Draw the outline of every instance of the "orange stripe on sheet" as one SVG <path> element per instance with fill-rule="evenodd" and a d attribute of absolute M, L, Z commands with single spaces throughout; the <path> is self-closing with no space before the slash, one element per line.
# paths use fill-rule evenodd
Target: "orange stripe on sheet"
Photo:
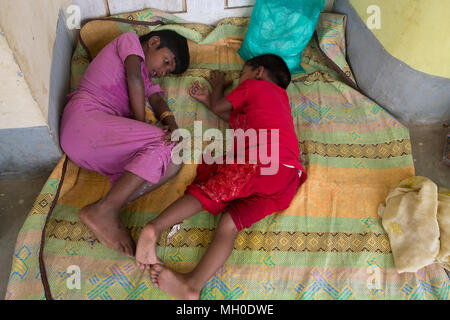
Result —
<path fill-rule="evenodd" d="M 377 218 L 378 205 L 384 201 L 390 188 L 397 183 L 406 178 L 414 175 L 414 167 L 408 167 L 389 169 L 372 169 L 338 168 L 326 167 L 314 164 L 307 166 L 308 178 L 305 184 L 300 187 L 291 205 L 283 214 L 301 216 L 357 218 L 368 217 Z"/>
<path fill-rule="evenodd" d="M 242 38 L 234 37 L 226 37 L 214 42 L 207 44 L 198 44 L 194 42 L 188 41 L 191 59 L 190 63 L 215 63 L 223 65 L 234 64 L 244 64 L 244 62 L 240 56 L 237 52 L 242 44 Z"/>
<path fill-rule="evenodd" d="M 307 166 L 308 180 L 299 189 L 289 208 L 282 213 L 291 215 L 319 217 L 341 217 L 356 218 L 369 217 L 378 218 L 377 212 L 379 204 L 383 202 L 390 188 L 397 183 L 404 179 L 414 175 L 414 167 L 408 167 L 389 169 L 372 169 L 338 168 L 326 167 L 314 164 Z M 65 183 L 69 184 L 64 186 L 67 190 L 59 200 L 59 204 L 79 207 L 83 207 L 104 197 L 110 188 L 108 179 L 97 173 L 81 169 L 82 170 L 67 170 Z M 167 183 L 150 194 L 130 204 L 132 210 L 154 212 L 161 212 L 174 201 L 184 194 L 185 187 L 195 178 L 196 170 L 196 165 L 184 165 L 179 174 Z"/>
<path fill-rule="evenodd" d="M 71 162 L 69 162 L 64 184 L 65 193 L 58 199 L 58 204 L 81 208 L 87 205 L 97 201 L 104 197 L 110 191 L 110 186 L 109 179 L 95 172 L 81 169 Z M 178 175 L 159 188 L 155 190 L 146 196 L 140 198 L 129 205 L 129 209 L 134 211 L 161 212 L 173 202 L 184 194 L 186 186 L 192 182 L 196 174 L 196 164 L 183 165 Z"/>

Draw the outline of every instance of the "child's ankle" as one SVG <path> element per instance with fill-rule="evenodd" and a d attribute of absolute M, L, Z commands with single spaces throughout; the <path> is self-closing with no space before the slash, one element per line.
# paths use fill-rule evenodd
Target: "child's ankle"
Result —
<path fill-rule="evenodd" d="M 199 295 L 203 287 L 203 285 L 199 286 L 199 282 L 200 283 L 194 276 L 194 270 L 190 272 L 185 274 L 184 273 L 185 278 L 185 282 L 186 284 L 192 291 L 197 293 L 197 291 Z"/>
<path fill-rule="evenodd" d="M 101 199 L 97 204 L 101 210 L 106 211 L 112 212 L 116 212 L 120 211 L 120 207 L 118 206 L 114 203 L 109 201 L 105 201 L 105 199 Z"/>

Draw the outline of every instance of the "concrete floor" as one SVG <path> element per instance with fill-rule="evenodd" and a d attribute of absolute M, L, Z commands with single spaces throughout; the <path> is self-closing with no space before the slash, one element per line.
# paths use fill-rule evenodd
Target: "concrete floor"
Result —
<path fill-rule="evenodd" d="M 450 128 L 439 125 L 414 125 L 409 127 L 412 145 L 413 157 L 417 176 L 424 176 L 430 179 L 441 187 L 450 188 L 450 166 L 445 165 L 442 161 L 447 134 L 449 132 Z"/>
<path fill-rule="evenodd" d="M 0 180 L 0 299 L 4 299 L 7 284 L 10 273 L 11 264 L 17 235 L 34 203 L 35 199 L 40 192 L 47 179 L 48 174 L 38 177 L 30 177 Z M 439 185 L 445 187 L 450 188 L 450 167 L 442 164 L 443 149 L 448 129 L 440 125 L 416 125 L 410 126 L 410 131 L 414 161 L 416 170 L 416 175 L 421 175 L 429 178 Z"/>
<path fill-rule="evenodd" d="M 43 176 L 19 178 L 13 179 L 0 179 L 0 299 L 4 299 L 6 293 L 6 289 L 10 273 L 12 261 L 17 236 L 29 212 L 33 206 L 35 200 L 45 183 L 49 175 L 43 175 Z"/>

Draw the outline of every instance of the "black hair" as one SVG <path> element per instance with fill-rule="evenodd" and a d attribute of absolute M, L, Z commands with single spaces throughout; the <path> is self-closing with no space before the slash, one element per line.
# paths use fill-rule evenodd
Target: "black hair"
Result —
<path fill-rule="evenodd" d="M 189 65 L 190 59 L 189 50 L 187 42 L 187 39 L 180 35 L 176 32 L 171 30 L 162 30 L 158 31 L 153 31 L 147 34 L 140 37 L 140 42 L 143 43 L 147 41 L 154 36 L 158 36 L 160 39 L 160 45 L 157 49 L 163 48 L 167 48 L 172 51 L 175 57 L 176 66 L 173 74 L 180 74 L 186 71 Z"/>
<path fill-rule="evenodd" d="M 264 55 L 257 56 L 247 61 L 244 65 L 252 67 L 252 70 L 262 66 L 268 71 L 269 76 L 273 82 L 281 88 L 286 89 L 291 81 L 291 74 L 285 62 L 282 58 L 277 55 L 273 54 L 262 54 Z"/>

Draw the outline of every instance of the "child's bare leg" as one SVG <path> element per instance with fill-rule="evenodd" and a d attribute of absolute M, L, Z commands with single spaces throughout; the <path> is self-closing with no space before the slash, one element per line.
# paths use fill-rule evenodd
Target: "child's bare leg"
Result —
<path fill-rule="evenodd" d="M 104 198 L 97 202 L 87 206 L 82 209 L 79 214 L 81 221 L 86 224 L 99 240 L 103 244 L 128 256 L 134 256 L 135 245 L 130 236 L 128 231 L 120 219 L 120 209 L 124 206 L 141 196 L 157 188 L 168 181 L 171 178 L 177 174 L 181 167 L 170 162 L 167 169 L 166 173 L 157 184 L 151 184 L 143 179 L 129 172 L 125 172 Z"/>
<path fill-rule="evenodd" d="M 129 204 L 142 196 L 146 195 L 147 194 L 156 189 L 164 184 L 178 173 L 181 168 L 181 165 L 176 165 L 171 162 L 169 162 L 166 172 L 166 173 L 160 180 L 157 184 L 152 184 L 146 181 L 134 192 L 126 202 L 124 205 L 125 206 Z"/>
<path fill-rule="evenodd" d="M 217 272 L 220 267 L 224 265 L 233 250 L 234 244 L 238 231 L 229 213 L 225 212 L 222 216 L 217 227 L 213 240 L 199 263 L 192 272 L 185 274 L 178 273 L 160 264 L 153 266 L 151 273 L 151 277 L 154 284 L 163 291 L 181 300 L 199 299 L 200 293 L 202 289 L 209 279 Z"/>
<path fill-rule="evenodd" d="M 173 203 L 167 208 L 156 218 L 148 223 L 143 229 L 138 241 L 136 255 L 136 264 L 142 269 L 149 269 L 151 265 L 162 262 L 157 258 L 156 251 L 156 244 L 159 237 L 164 230 L 172 226 L 181 222 L 185 219 L 194 215 L 203 209 L 199 200 L 192 195 L 186 194 Z"/>
<path fill-rule="evenodd" d="M 133 257 L 135 245 L 127 229 L 120 219 L 120 210 L 127 200 L 145 181 L 145 180 L 129 172 L 125 172 L 103 199 L 81 209 L 79 213 L 80 220 L 89 227 L 89 229 L 93 232 L 100 242 L 112 249 L 116 250 L 123 254 Z"/>

